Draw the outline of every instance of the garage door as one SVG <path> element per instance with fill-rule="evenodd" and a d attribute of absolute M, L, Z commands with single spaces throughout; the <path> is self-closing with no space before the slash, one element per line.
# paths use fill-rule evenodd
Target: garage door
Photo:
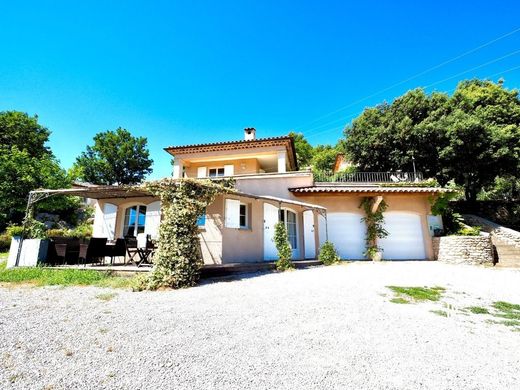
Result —
<path fill-rule="evenodd" d="M 363 259 L 366 248 L 365 240 L 366 234 L 366 227 L 361 215 L 352 213 L 327 213 L 328 231 L 328 235 L 329 239 L 335 246 L 339 254 L 342 259 Z"/>
<path fill-rule="evenodd" d="M 379 240 L 379 245 L 383 250 L 383 259 L 394 260 L 414 260 L 425 259 L 424 237 L 423 239 L 421 218 L 419 215 L 407 213 L 396 213 L 392 212 L 384 214 L 384 226 L 389 234 L 385 239 Z"/>

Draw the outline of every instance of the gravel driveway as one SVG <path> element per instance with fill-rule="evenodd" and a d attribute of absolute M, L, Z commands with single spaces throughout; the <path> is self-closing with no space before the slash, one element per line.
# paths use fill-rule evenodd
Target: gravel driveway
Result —
<path fill-rule="evenodd" d="M 57 288 L 0 288 L 0 389 L 17 389 L 268 389 L 344 388 L 357 389 L 505 389 L 520 388 L 520 333 L 510 326 L 494 323 L 489 315 L 465 313 L 458 309 L 471 305 L 488 306 L 496 299 L 520 304 L 520 270 L 493 269 L 425 262 L 347 264 L 276 274 L 253 275 L 239 280 L 206 282 L 199 287 L 177 291 L 147 292 L 138 293 L 89 287 Z M 446 294 L 439 303 L 391 304 L 392 293 L 386 285 L 446 287 Z M 438 316 L 430 310 L 445 310 L 449 317 Z"/>

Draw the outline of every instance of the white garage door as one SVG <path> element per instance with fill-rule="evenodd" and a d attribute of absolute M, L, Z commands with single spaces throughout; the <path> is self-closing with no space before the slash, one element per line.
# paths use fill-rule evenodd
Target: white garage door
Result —
<path fill-rule="evenodd" d="M 328 235 L 329 239 L 335 246 L 339 254 L 342 259 L 349 259 L 353 260 L 358 259 L 363 259 L 366 248 L 365 237 L 366 239 L 366 227 L 361 215 L 352 213 L 327 213 L 328 231 Z"/>
<path fill-rule="evenodd" d="M 379 240 L 379 245 L 383 250 L 383 259 L 394 260 L 414 260 L 425 259 L 425 255 L 424 240 L 422 230 L 422 225 L 420 216 L 415 214 L 391 212 L 384 214 L 384 226 L 389 234 L 385 239 Z"/>

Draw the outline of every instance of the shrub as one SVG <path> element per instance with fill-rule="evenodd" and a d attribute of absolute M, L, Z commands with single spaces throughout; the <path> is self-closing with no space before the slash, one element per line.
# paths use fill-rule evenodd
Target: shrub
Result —
<path fill-rule="evenodd" d="M 90 237 L 92 236 L 93 228 L 92 224 L 85 223 L 81 225 L 80 225 L 73 229 L 67 231 L 65 235 L 68 237 L 77 238 L 85 238 Z"/>
<path fill-rule="evenodd" d="M 6 233 L 9 237 L 20 236 L 23 234 L 23 227 L 21 226 L 16 225 L 12 225 L 8 227 L 7 226 Z"/>
<path fill-rule="evenodd" d="M 1 234 L 0 235 L 0 252 L 4 252 L 9 250 L 10 249 L 11 237 L 9 234 L 5 233 Z"/>
<path fill-rule="evenodd" d="M 279 222 L 275 224 L 274 242 L 278 253 L 279 258 L 276 262 L 276 270 L 283 271 L 294 268 L 294 265 L 291 261 L 292 253 L 292 249 L 289 242 L 287 230 L 283 222 Z"/>
<path fill-rule="evenodd" d="M 55 237 L 63 237 L 66 235 L 67 231 L 64 229 L 50 229 L 46 231 L 46 234 L 48 238 Z"/>
<path fill-rule="evenodd" d="M 481 231 L 481 227 L 479 226 L 472 227 L 468 226 L 464 227 L 463 227 L 457 231 L 456 235 L 465 236 L 479 236 Z"/>
<path fill-rule="evenodd" d="M 328 241 L 326 241 L 321 247 L 319 253 L 318 259 L 325 265 L 331 265 L 337 263 L 341 260 L 332 242 Z"/>

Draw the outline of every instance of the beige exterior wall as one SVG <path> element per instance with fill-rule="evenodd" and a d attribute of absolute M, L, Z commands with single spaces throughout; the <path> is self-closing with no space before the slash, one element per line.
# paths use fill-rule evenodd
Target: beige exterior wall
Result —
<path fill-rule="evenodd" d="M 117 206 L 117 211 L 115 229 L 115 238 L 123 238 L 123 230 L 125 211 L 128 207 L 131 207 L 135 205 L 142 205 L 146 206 L 153 202 L 161 200 L 156 197 L 137 197 L 135 198 L 128 198 L 106 199 L 102 199 L 97 201 L 102 211 L 105 204 L 109 203 Z"/>
<path fill-rule="evenodd" d="M 214 225 L 219 227 L 213 231 L 216 233 L 210 236 L 207 231 L 207 226 L 202 234 L 201 242 L 211 239 L 216 243 L 220 239 L 221 258 L 219 259 L 221 263 L 254 262 L 264 261 L 264 200 L 250 198 L 230 195 L 218 197 L 212 205 L 207 208 L 206 225 L 210 226 Z M 225 214 L 225 198 L 240 200 L 240 202 L 248 205 L 248 212 L 249 228 L 246 229 L 228 228 L 224 226 Z M 292 205 L 282 205 L 282 208 L 287 208 L 295 212 L 297 216 L 298 247 L 299 251 L 297 259 L 303 259 L 305 254 L 304 249 L 303 226 L 303 207 Z M 208 257 L 206 252 L 204 259 L 205 264 L 218 264 L 215 260 L 218 256 Z M 279 204 L 268 201 L 278 208 Z"/>
<path fill-rule="evenodd" d="M 388 206 L 387 212 L 393 212 L 398 211 L 417 214 L 421 217 L 423 239 L 425 244 L 425 251 L 427 259 L 433 260 L 433 253 L 432 240 L 429 231 L 427 216 L 430 214 L 431 210 L 428 198 L 429 194 L 409 194 L 384 194 L 383 197 Z M 369 194 L 341 194 L 328 193 L 324 194 L 313 194 L 298 196 L 298 199 L 304 202 L 310 203 L 322 206 L 327 208 L 327 213 L 340 212 L 347 212 L 359 214 L 363 217 L 364 213 L 359 207 L 361 201 L 363 197 L 370 196 Z"/>
<path fill-rule="evenodd" d="M 299 200 L 287 189 L 298 187 L 313 186 L 313 177 L 311 172 L 302 172 L 300 173 L 291 173 L 260 177 L 244 177 L 236 178 L 236 187 L 239 191 L 250 194 L 273 196 L 288 199 Z"/>
<path fill-rule="evenodd" d="M 231 160 L 227 160 L 208 162 L 191 163 L 189 166 L 186 166 L 185 171 L 186 176 L 192 178 L 196 178 L 198 173 L 198 167 L 206 167 L 207 171 L 206 171 L 208 175 L 209 169 L 214 168 L 222 168 L 226 165 L 234 165 L 234 175 L 251 174 L 260 173 L 260 166 L 257 159 L 253 158 L 249 158 L 247 159 Z"/>

